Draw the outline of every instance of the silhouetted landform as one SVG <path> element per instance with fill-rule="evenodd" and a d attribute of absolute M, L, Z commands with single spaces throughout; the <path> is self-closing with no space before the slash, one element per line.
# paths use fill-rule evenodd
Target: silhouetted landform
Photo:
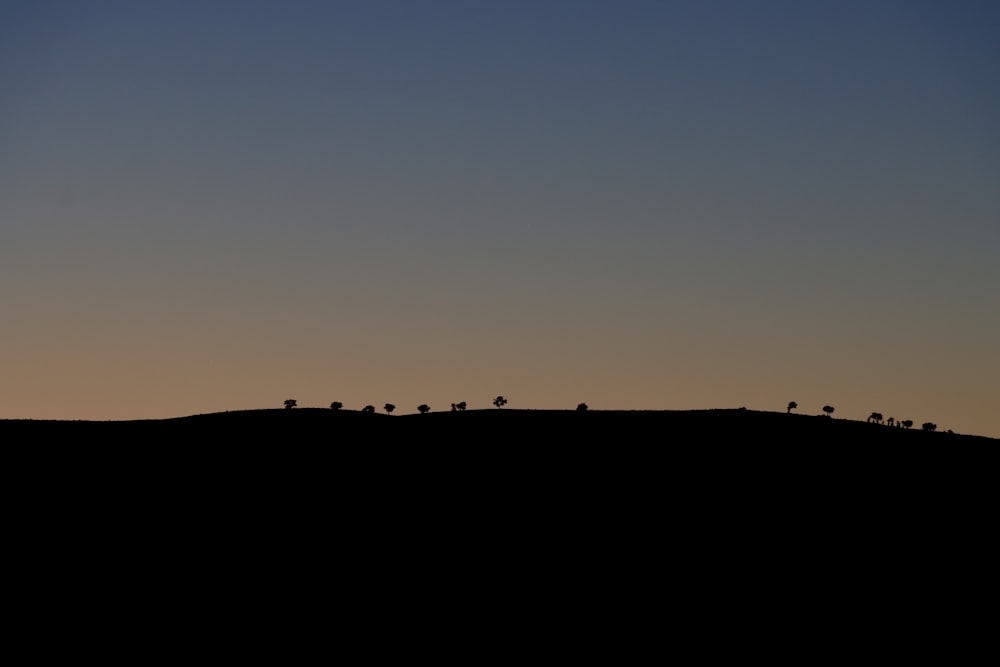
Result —
<path fill-rule="evenodd" d="M 752 447 L 787 445 L 804 448 L 821 445 L 880 447 L 892 446 L 945 448 L 953 446 L 998 448 L 1000 440 L 979 436 L 889 426 L 874 420 L 859 421 L 785 412 L 768 412 L 739 409 L 718 409 L 683 411 L 603 411 L 581 407 L 570 410 L 492 409 L 432 411 L 422 404 L 420 414 L 393 415 L 388 404 L 385 413 L 376 412 L 372 405 L 360 410 L 317 408 L 289 408 L 222 412 L 158 420 L 106 421 L 37 420 L 0 420 L 0 433 L 9 443 L 13 437 L 71 439 L 75 442 L 152 442 L 182 438 L 179 442 L 239 442 L 295 444 L 324 443 L 334 445 L 369 443 L 390 444 L 476 444 L 502 441 L 513 448 L 529 444 L 637 444 L 687 448 Z"/>
<path fill-rule="evenodd" d="M 95 516 L 127 516 L 120 533 L 183 512 L 185 529 L 212 536 L 237 520 L 255 524 L 263 518 L 325 544 L 347 519 L 378 533 L 406 518 L 407 531 L 423 531 L 430 521 L 444 521 L 451 539 L 483 525 L 515 526 L 531 535 L 557 535 L 568 519 L 583 527 L 597 521 L 614 528 L 600 540 L 618 546 L 618 530 L 653 541 L 670 540 L 671 549 L 709 549 L 715 558 L 743 562 L 771 539 L 797 543 L 774 561 L 784 564 L 828 547 L 797 545 L 803 531 L 851 530 L 852 534 L 887 535 L 901 522 L 925 522 L 927 517 L 992 507 L 1000 440 L 812 415 L 732 409 L 677 411 L 532 410 L 494 407 L 453 411 L 443 408 L 423 414 L 299 407 L 214 413 L 159 420 L 121 421 L 58 421 L 0 420 L 6 472 L 31 491 L 29 505 L 47 504 L 52 515 L 81 506 L 91 508 L 78 525 L 89 526 Z M 407 540 L 384 552 L 392 557 L 427 538 L 410 532 Z M 337 548 L 352 549 L 365 540 L 349 540 Z"/>

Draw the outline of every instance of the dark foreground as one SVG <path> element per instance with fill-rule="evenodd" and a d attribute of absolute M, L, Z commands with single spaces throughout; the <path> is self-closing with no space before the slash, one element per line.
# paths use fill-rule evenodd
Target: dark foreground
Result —
<path fill-rule="evenodd" d="M 168 440 L 179 446 L 199 444 L 220 446 L 240 444 L 362 446 L 396 447 L 410 444 L 423 446 L 440 444 L 521 447 L 528 445 L 564 446 L 585 444 L 704 448 L 772 445 L 866 447 L 999 447 L 999 440 L 977 436 L 922 431 L 825 417 L 744 410 L 653 411 L 483 410 L 400 415 L 308 408 L 288 410 L 254 410 L 217 413 L 158 420 L 109 421 L 0 420 L 0 437 L 9 443 L 42 441 L 63 444 L 150 444 Z"/>
<path fill-rule="evenodd" d="M 567 601 L 593 597 L 593 582 L 603 577 L 618 589 L 647 592 L 655 582 L 668 582 L 668 602 L 690 587 L 689 605 L 710 605 L 749 586 L 761 589 L 744 597 L 755 605 L 739 618 L 750 618 L 778 584 L 813 594 L 819 581 L 838 589 L 899 569 L 920 555 L 949 548 L 964 559 L 981 551 L 976 541 L 992 534 L 983 513 L 993 507 L 1000 448 L 997 439 L 903 429 L 822 417 L 741 410 L 667 411 L 570 411 L 490 410 L 398 416 L 302 408 L 222 413 L 153 421 L 119 422 L 0 421 L 0 435 L 13 517 L 24 525 L 18 544 L 37 545 L 55 573 L 91 554 L 88 567 L 133 567 L 171 587 L 210 580 L 213 589 L 232 572 L 232 600 L 242 600 L 267 575 L 307 592 L 326 581 L 323 599 L 337 600 L 346 581 L 369 587 L 388 578 L 398 590 L 426 581 L 425 600 L 444 582 L 494 582 L 503 590 L 516 590 L 517 583 L 544 581 L 546 591 L 560 572 Z M 927 577 L 924 571 L 900 578 L 907 589 Z M 388 595 L 363 596 L 381 604 Z M 524 600 L 543 589 L 534 584 Z"/>

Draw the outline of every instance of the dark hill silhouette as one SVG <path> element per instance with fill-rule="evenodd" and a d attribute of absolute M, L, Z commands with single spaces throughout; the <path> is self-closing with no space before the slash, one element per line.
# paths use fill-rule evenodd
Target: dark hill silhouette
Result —
<path fill-rule="evenodd" d="M 35 420 L 0 420 L 0 435 L 10 438 L 53 438 L 82 443 L 98 437 L 103 442 L 142 444 L 184 437 L 186 442 L 303 443 L 355 444 L 364 442 L 416 444 L 426 442 L 473 445 L 500 441 L 514 447 L 530 444 L 565 445 L 569 444 L 606 445 L 645 444 L 671 448 L 755 448 L 782 445 L 804 448 L 833 445 L 847 448 L 977 446 L 998 448 L 1000 440 L 978 436 L 888 427 L 882 424 L 801 414 L 733 409 L 675 411 L 486 409 L 389 415 L 384 413 L 320 408 L 250 410 L 203 414 L 157 420 L 107 421 Z"/>
<path fill-rule="evenodd" d="M 806 530 L 839 530 L 878 536 L 902 522 L 922 522 L 948 508 L 947 516 L 990 506 L 1000 440 L 818 416 L 746 410 L 639 411 L 489 409 L 403 414 L 295 407 L 205 414 L 160 420 L 116 421 L 0 420 L 6 472 L 19 483 L 26 506 L 56 517 L 77 507 L 89 507 L 88 516 L 119 516 L 117 526 L 145 525 L 154 517 L 184 516 L 184 529 L 212 535 L 237 518 L 253 526 L 262 518 L 325 543 L 345 518 L 378 531 L 405 516 L 412 545 L 420 543 L 420 531 L 433 516 L 455 536 L 485 522 L 546 536 L 570 519 L 583 528 L 599 517 L 602 525 L 655 541 L 670 537 L 677 548 L 727 536 L 738 541 L 711 549 L 713 558 L 745 558 L 736 551 L 770 540 L 793 542 Z M 605 537 L 607 544 L 619 544 L 619 537 Z"/>
<path fill-rule="evenodd" d="M 899 570 L 918 559 L 920 552 L 945 542 L 927 525 L 952 524 L 989 500 L 970 496 L 968 488 L 992 497 L 993 483 L 970 482 L 969 470 L 995 471 L 980 460 L 1000 450 L 998 441 L 813 416 L 740 410 L 668 411 L 560 411 L 497 409 L 398 415 L 297 407 L 197 415 L 165 420 L 112 422 L 0 421 L 13 516 L 35 528 L 14 538 L 26 557 L 45 564 L 46 576 L 87 580 L 104 592 L 125 582 L 131 591 L 188 591 L 196 602 L 209 590 L 258 615 L 261 600 L 299 601 L 289 588 L 311 596 L 366 589 L 347 598 L 388 600 L 397 587 L 423 581 L 427 594 L 492 578 L 530 600 L 555 572 L 567 572 L 557 586 L 566 600 L 590 611 L 596 590 L 626 587 L 643 595 L 664 585 L 671 602 L 708 613 L 722 604 L 754 605 L 779 591 L 794 611 L 802 591 L 820 579 L 863 596 L 872 577 L 903 571 L 895 579 L 911 590 L 927 572 Z M 988 534 L 991 523 L 984 521 L 974 533 Z"/>

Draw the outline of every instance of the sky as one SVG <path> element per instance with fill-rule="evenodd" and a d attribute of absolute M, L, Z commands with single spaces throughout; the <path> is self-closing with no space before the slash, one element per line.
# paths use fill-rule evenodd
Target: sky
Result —
<path fill-rule="evenodd" d="M 487 409 L 498 394 L 522 409 L 698 409 L 739 407 L 818 414 L 831 404 L 835 418 L 864 419 L 872 412 L 964 433 L 1000 436 L 1000 3 L 970 0 L 606 0 L 122 1 L 0 0 L 0 418 L 152 419 L 231 410 L 280 407 L 290 397 L 303 407 L 395 405 L 399 414 L 461 402 Z"/>

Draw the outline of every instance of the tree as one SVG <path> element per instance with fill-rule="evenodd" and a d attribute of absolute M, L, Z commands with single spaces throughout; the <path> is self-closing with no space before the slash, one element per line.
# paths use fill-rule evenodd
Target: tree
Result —
<path fill-rule="evenodd" d="M 458 411 L 465 411 L 467 408 L 467 402 L 463 401 L 456 404 L 456 407 Z"/>
<path fill-rule="evenodd" d="M 386 403 L 384 406 L 384 410 L 389 414 L 391 414 L 395 409 L 395 405 L 394 405 L 390 403 Z"/>
<path fill-rule="evenodd" d="M 421 414 L 425 414 L 430 411 L 430 407 L 429 406 L 425 404 L 420 404 L 417 409 Z"/>
<path fill-rule="evenodd" d="M 899 422 L 904 428 L 908 429 L 912 427 L 913 425 L 913 421 L 908 419 L 900 422 Z"/>
<path fill-rule="evenodd" d="M 788 403 L 787 408 L 787 413 L 789 413 L 790 415 L 791 410 L 796 409 L 798 406 L 796 402 L 792 401 Z"/>
<path fill-rule="evenodd" d="M 296 407 L 297 407 L 297 401 L 294 399 L 288 399 L 284 401 L 284 408 L 287 409 L 292 409 Z"/>
<path fill-rule="evenodd" d="M 509 402 L 502 395 L 496 397 L 493 402 L 493 403 L 498 409 L 507 404 Z"/>
<path fill-rule="evenodd" d="M 362 408 L 361 412 L 364 413 L 368 414 L 376 412 L 375 411 L 375 407 L 372 405 L 367 405 Z"/>
<path fill-rule="evenodd" d="M 577 406 L 576 410 L 581 412 L 589 410 L 588 409 L 588 407 L 586 403 L 581 403 Z"/>
<path fill-rule="evenodd" d="M 876 412 L 872 412 L 869 417 L 867 421 L 870 423 L 882 423 L 883 419 L 883 414 Z"/>
<path fill-rule="evenodd" d="M 828 405 L 824 405 L 826 406 L 823 406 L 822 410 L 829 418 L 835 410 L 835 408 L 833 407 Z"/>
<path fill-rule="evenodd" d="M 330 404 L 330 408 L 333 410 L 339 410 L 343 408 L 343 404 L 339 401 L 335 401 Z"/>
<path fill-rule="evenodd" d="M 937 427 L 937 425 L 933 423 L 929 422 L 926 422 L 922 424 L 922 429 L 925 431 L 936 431 Z"/>

